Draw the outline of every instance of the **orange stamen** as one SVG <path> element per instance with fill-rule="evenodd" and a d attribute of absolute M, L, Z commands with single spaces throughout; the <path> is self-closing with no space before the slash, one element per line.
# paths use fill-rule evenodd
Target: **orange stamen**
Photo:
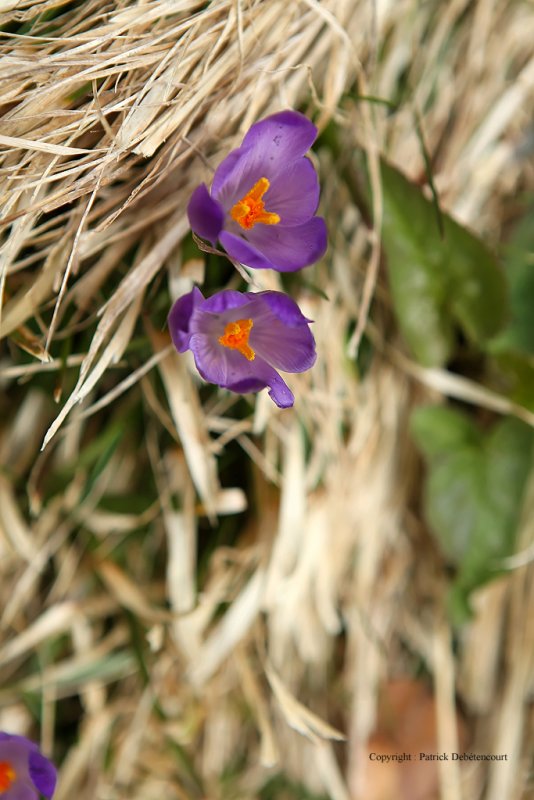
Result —
<path fill-rule="evenodd" d="M 0 762 L 0 794 L 9 789 L 12 784 L 16 778 L 16 773 L 12 766 L 9 762 Z"/>
<path fill-rule="evenodd" d="M 219 343 L 228 348 L 237 350 L 250 361 L 254 360 L 255 356 L 254 350 L 249 346 L 248 342 L 250 331 L 253 327 L 253 323 L 252 319 L 242 319 L 227 324 L 225 328 L 224 335 L 218 338 Z"/>
<path fill-rule="evenodd" d="M 266 211 L 262 197 L 270 187 L 270 183 L 267 178 L 262 177 L 244 197 L 234 205 L 230 212 L 232 219 L 238 223 L 241 227 L 247 230 L 252 228 L 255 224 L 260 223 L 270 225 L 280 223 L 280 216 L 275 213 Z"/>

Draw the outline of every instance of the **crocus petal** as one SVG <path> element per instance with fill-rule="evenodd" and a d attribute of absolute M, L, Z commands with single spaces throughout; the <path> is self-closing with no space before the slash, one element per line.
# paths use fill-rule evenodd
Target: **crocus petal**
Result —
<path fill-rule="evenodd" d="M 265 206 L 268 210 L 273 210 L 280 216 L 281 224 L 285 226 L 293 226 L 302 224 L 308 220 L 314 215 L 318 207 L 320 190 L 317 174 L 313 165 L 308 158 L 301 158 L 288 167 L 285 172 L 274 180 L 264 196 Z"/>
<path fill-rule="evenodd" d="M 251 346 L 258 356 L 277 369 L 293 373 L 302 372 L 312 367 L 316 360 L 315 340 L 307 324 L 302 326 L 294 327 L 285 326 L 270 313 L 268 319 L 260 320 L 256 319 L 249 340 Z"/>
<path fill-rule="evenodd" d="M 200 237 L 208 240 L 215 246 L 220 232 L 223 227 L 225 216 L 224 210 L 219 203 L 211 197 L 205 184 L 201 184 L 193 193 L 189 202 L 187 210 L 188 217 L 192 230 Z"/>
<path fill-rule="evenodd" d="M 191 317 L 189 328 L 190 335 L 197 334 L 208 335 L 215 341 L 221 336 L 227 323 L 249 316 L 244 307 L 250 305 L 247 295 L 240 292 L 229 290 L 223 290 L 202 303 Z"/>
<path fill-rule="evenodd" d="M 246 151 L 241 147 L 230 152 L 223 160 L 217 168 L 214 174 L 211 187 L 211 192 L 213 196 L 226 210 L 230 210 L 231 207 L 242 195 L 238 196 L 239 187 L 245 183 L 252 181 L 250 188 L 255 182 L 252 175 L 249 175 L 249 168 Z M 245 187 L 243 194 L 249 190 Z"/>
<path fill-rule="evenodd" d="M 285 382 L 275 369 L 260 358 L 256 357 L 255 362 L 254 373 L 255 377 L 271 388 L 268 393 L 271 398 L 279 408 L 288 408 L 293 406 L 295 397 Z"/>
<path fill-rule="evenodd" d="M 198 371 L 205 380 L 223 387 L 238 383 L 255 375 L 250 366 L 255 362 L 250 362 L 238 351 L 221 346 L 213 335 L 194 333 L 190 341 L 190 348 L 193 354 Z"/>
<path fill-rule="evenodd" d="M 277 267 L 271 262 L 269 258 L 248 242 L 243 238 L 224 230 L 219 237 L 221 243 L 230 257 L 252 268 L 259 269 L 276 269 Z"/>
<path fill-rule="evenodd" d="M 307 118 L 298 112 L 287 110 L 271 116 L 251 126 L 243 141 L 241 147 L 231 153 L 219 166 L 215 173 L 212 185 L 212 195 L 228 211 L 232 205 L 248 192 L 260 177 L 265 177 L 271 182 L 284 173 L 288 164 L 304 155 L 313 143 L 317 135 L 317 129 Z"/>
<path fill-rule="evenodd" d="M 303 315 L 297 303 L 288 295 L 282 292 L 268 290 L 256 294 L 255 297 L 261 299 L 262 303 L 267 304 L 275 316 L 285 325 L 294 326 L 305 324 L 313 321 Z"/>
<path fill-rule="evenodd" d="M 250 296 L 244 293 L 232 290 L 222 290 L 211 297 L 205 300 L 201 308 L 202 312 L 207 311 L 211 313 L 223 313 L 229 309 L 241 307 L 250 302 Z"/>
<path fill-rule="evenodd" d="M 272 373 L 271 388 L 268 393 L 271 398 L 279 408 L 291 408 L 294 404 L 294 396 L 293 394 L 283 379 L 282 379 L 274 369 Z"/>
<path fill-rule="evenodd" d="M 260 391 L 262 388 L 270 387 L 268 394 L 278 407 L 283 408 L 288 408 L 293 406 L 294 402 L 294 395 L 279 374 L 271 367 L 260 359 L 254 359 L 258 362 L 254 368 L 259 377 L 248 379 L 235 384 L 229 385 L 226 388 L 232 391 L 243 394 Z"/>
<path fill-rule="evenodd" d="M 279 271 L 295 271 L 313 263 L 324 255 L 327 245 L 327 234 L 325 222 L 321 217 L 314 217 L 303 224 L 293 227 L 286 227 L 280 224 L 271 226 L 257 225 L 247 232 L 248 240 L 247 244 L 251 252 L 257 251 L 260 255 L 256 261 L 261 262 L 261 257 L 273 264 L 275 269 Z M 245 260 L 243 263 L 253 266 L 250 262 Z M 233 241 L 232 246 L 236 250 Z"/>
<path fill-rule="evenodd" d="M 39 752 L 31 752 L 29 758 L 29 775 L 34 785 L 39 792 L 47 798 L 51 798 L 54 793 L 57 780 L 57 773 L 53 764 Z"/>
<path fill-rule="evenodd" d="M 39 800 L 38 792 L 33 788 L 27 784 L 17 782 L 8 789 L 4 796 L 6 800 Z"/>
<path fill-rule="evenodd" d="M 241 394 L 245 394 L 258 392 L 267 387 L 266 383 L 256 378 L 248 378 L 237 383 L 229 385 L 226 388 L 234 392 Z"/>
<path fill-rule="evenodd" d="M 9 742 L 21 746 L 24 750 L 29 751 L 33 750 L 38 752 L 38 748 L 37 744 L 23 736 L 15 734 L 11 734 L 4 732 L 0 732 L 0 754 L 4 753 L 2 744 L 5 742 Z"/>
<path fill-rule="evenodd" d="M 180 352 L 186 351 L 189 347 L 189 342 L 191 335 L 190 328 L 190 321 L 195 307 L 204 301 L 204 297 L 198 288 L 194 287 L 192 291 L 178 298 L 172 307 L 168 317 L 168 324 L 174 346 Z"/>
<path fill-rule="evenodd" d="M 304 155 L 311 147 L 317 136 L 317 128 L 306 116 L 293 110 L 286 110 L 274 114 L 252 125 L 243 140 L 242 147 L 256 149 L 263 160 L 268 161 L 288 162 Z"/>

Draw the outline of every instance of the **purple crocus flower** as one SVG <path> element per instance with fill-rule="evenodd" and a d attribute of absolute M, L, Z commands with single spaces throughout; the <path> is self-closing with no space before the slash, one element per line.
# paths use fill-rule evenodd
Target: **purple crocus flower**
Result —
<path fill-rule="evenodd" d="M 167 319 L 173 342 L 178 352 L 192 351 L 198 371 L 205 380 L 238 393 L 256 392 L 270 386 L 269 394 L 278 407 L 285 408 L 294 405 L 294 395 L 276 370 L 295 373 L 307 370 L 314 364 L 316 357 L 314 338 L 309 328 L 309 322 L 292 299 L 283 293 L 272 291 L 249 293 L 227 290 L 217 292 L 207 300 L 196 286 L 190 293 L 181 296 L 174 304 Z"/>
<path fill-rule="evenodd" d="M 55 766 L 41 754 L 37 745 L 23 736 L 16 735 L 0 732 L 0 800 L 38 800 L 41 795 L 47 798 L 52 798 L 55 790 L 57 776 Z"/>
<path fill-rule="evenodd" d="M 322 218 L 315 216 L 319 200 L 319 185 L 314 167 L 305 154 L 317 137 L 317 128 L 303 115 L 290 109 L 268 117 L 252 126 L 244 138 L 242 145 L 227 156 L 215 172 L 210 193 L 204 183 L 194 191 L 188 206 L 188 215 L 192 231 L 215 245 L 218 239 L 230 257 L 252 268 L 269 268 L 284 272 L 297 270 L 316 261 L 324 254 L 327 244 L 326 224 Z"/>

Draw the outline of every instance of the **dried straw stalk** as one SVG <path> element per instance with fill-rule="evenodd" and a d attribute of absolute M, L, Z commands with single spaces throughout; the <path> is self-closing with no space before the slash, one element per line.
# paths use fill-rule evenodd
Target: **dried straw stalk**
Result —
<path fill-rule="evenodd" d="M 455 691 L 474 720 L 472 749 L 514 752 L 507 772 L 499 765 L 440 773 L 441 797 L 518 800 L 528 792 L 529 702 L 532 697 L 532 529 L 524 524 L 522 561 L 511 564 L 509 577 L 479 593 L 476 616 L 459 649 L 453 651 L 436 557 L 420 559 L 421 522 L 412 515 L 420 468 L 406 430 L 409 411 L 420 399 L 450 395 L 500 413 L 518 413 L 502 399 L 412 365 L 391 333 L 386 286 L 378 274 L 380 198 L 375 159 L 381 151 L 417 179 L 424 171 L 413 115 L 421 114 L 428 150 L 438 153 L 435 178 L 444 206 L 488 237 L 499 238 L 507 196 L 534 184 L 527 127 L 534 94 L 533 19 L 527 4 L 489 0 L 438 3 L 288 0 L 163 0 L 66 3 L 56 0 L 0 1 L 0 55 L 0 337 L 33 354 L 31 364 L 13 344 L 1 350 L 0 380 L 9 400 L 0 432 L 0 457 L 7 469 L 0 479 L 0 728 L 28 731 L 27 693 L 39 701 L 42 743 L 48 751 L 76 708 L 77 741 L 66 738 L 58 799 L 254 798 L 276 770 L 336 800 L 373 796 L 366 777 L 366 742 L 375 725 L 379 683 L 424 662 L 435 688 L 440 749 L 455 748 Z M 370 166 L 377 230 L 367 231 L 327 150 L 319 153 L 332 244 L 326 262 L 310 270 L 310 279 L 329 295 L 327 303 L 306 292 L 299 299 L 314 325 L 320 358 L 316 369 L 295 379 L 296 411 L 280 415 L 260 396 L 247 419 L 232 419 L 234 399 L 224 394 L 204 402 L 190 364 L 169 352 L 167 335 L 148 329 L 153 355 L 128 376 L 120 372 L 153 282 L 166 274 L 174 297 L 203 272 L 198 261 L 185 263 L 179 247 L 188 230 L 184 212 L 191 191 L 257 118 L 283 107 L 300 107 L 314 115 L 321 129 L 333 118 L 340 124 L 347 147 L 363 146 Z M 215 548 L 199 594 L 196 556 L 200 519 L 238 513 L 252 504 L 239 486 L 221 488 L 217 458 L 235 441 L 253 462 L 255 508 L 233 546 Z M 86 441 L 137 390 L 143 398 L 147 427 L 142 449 L 125 439 L 87 491 L 87 470 L 80 459 Z M 43 372 L 62 373 L 61 341 L 87 328 L 88 347 L 65 361 L 78 375 L 58 410 L 32 381 Z M 356 351 L 373 295 L 379 310 L 369 334 L 388 344 L 361 381 L 347 357 L 347 339 L 357 317 Z M 106 492 L 136 494 L 140 464 L 153 475 L 158 500 L 144 510 L 113 513 L 98 506 Z M 350 90 L 391 99 L 407 80 L 409 100 L 395 116 L 342 96 Z M 43 475 L 68 466 L 72 473 L 64 491 L 42 504 Z M 146 527 L 151 535 L 125 548 L 129 533 Z M 259 286 L 279 288 L 278 276 L 261 276 Z M 161 427 L 173 438 L 162 450 Z"/>

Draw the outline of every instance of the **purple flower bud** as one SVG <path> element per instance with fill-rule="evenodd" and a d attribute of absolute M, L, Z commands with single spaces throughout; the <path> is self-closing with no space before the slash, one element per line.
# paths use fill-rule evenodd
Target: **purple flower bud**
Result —
<path fill-rule="evenodd" d="M 310 320 L 303 316 L 296 303 L 285 294 L 273 291 L 250 293 L 226 290 L 218 292 L 207 300 L 196 286 L 191 292 L 179 298 L 172 307 L 168 319 L 172 340 L 178 352 L 192 351 L 198 371 L 205 380 L 238 393 L 256 392 L 266 387 L 270 388 L 269 395 L 280 408 L 293 406 L 294 395 L 276 370 L 295 373 L 306 371 L 314 364 L 316 357 L 314 338 L 309 328 Z"/>
<path fill-rule="evenodd" d="M 47 798 L 52 798 L 55 790 L 57 776 L 55 766 L 41 754 L 36 744 L 22 736 L 0 732 L 0 800 L 39 800 L 40 794 Z"/>
<path fill-rule="evenodd" d="M 196 234 L 215 245 L 218 239 L 231 258 L 253 268 L 269 268 L 284 272 L 297 270 L 318 260 L 326 251 L 327 235 L 324 219 L 315 215 L 319 200 L 319 185 L 314 167 L 305 155 L 317 136 L 317 129 L 306 117 L 295 111 L 287 110 L 268 117 L 252 126 L 244 138 L 242 145 L 227 156 L 215 172 L 210 193 L 204 183 L 194 191 L 188 206 L 188 215 L 191 227 Z"/>

